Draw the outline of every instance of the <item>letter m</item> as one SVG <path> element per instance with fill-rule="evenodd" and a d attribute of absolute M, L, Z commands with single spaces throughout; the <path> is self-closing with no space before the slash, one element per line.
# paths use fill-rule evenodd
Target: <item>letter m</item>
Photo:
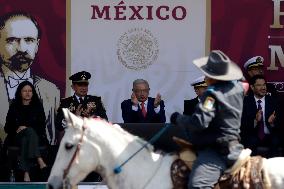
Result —
<path fill-rule="evenodd" d="M 101 18 L 106 19 L 104 20 L 109 20 L 111 19 L 109 15 L 109 12 L 110 6 L 104 6 L 102 10 L 103 11 L 100 11 L 98 6 L 96 5 L 91 5 L 91 6 L 93 9 L 93 14 L 91 18 L 92 19 L 96 19 Z M 104 14 L 106 16 L 103 18 Z"/>
<path fill-rule="evenodd" d="M 269 70 L 276 70 L 280 69 L 276 66 L 276 57 L 277 57 L 279 61 L 282 68 L 284 68 L 284 56 L 283 51 L 281 46 L 277 46 L 271 45 L 269 46 L 271 53 L 271 59 L 270 66 L 266 69 Z"/>

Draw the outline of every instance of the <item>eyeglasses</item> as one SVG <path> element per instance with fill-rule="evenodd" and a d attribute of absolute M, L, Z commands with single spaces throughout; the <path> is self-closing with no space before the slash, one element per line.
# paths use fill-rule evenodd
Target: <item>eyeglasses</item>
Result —
<path fill-rule="evenodd" d="M 150 89 L 134 89 L 134 92 L 137 93 L 148 93 Z"/>

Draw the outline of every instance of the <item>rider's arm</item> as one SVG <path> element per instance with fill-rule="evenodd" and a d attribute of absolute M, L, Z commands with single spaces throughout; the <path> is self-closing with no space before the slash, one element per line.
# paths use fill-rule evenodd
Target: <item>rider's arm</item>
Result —
<path fill-rule="evenodd" d="M 206 93 L 201 100 L 201 102 L 197 104 L 195 111 L 192 116 L 183 115 L 179 115 L 177 118 L 177 124 L 182 125 L 188 129 L 190 132 L 190 130 L 193 131 L 202 130 L 207 128 L 209 124 L 215 116 L 216 112 L 216 100 L 212 94 L 208 93 Z"/>

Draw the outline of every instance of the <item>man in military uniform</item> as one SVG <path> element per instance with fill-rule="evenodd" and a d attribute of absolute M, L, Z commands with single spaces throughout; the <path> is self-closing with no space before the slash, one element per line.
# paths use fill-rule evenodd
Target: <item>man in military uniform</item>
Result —
<path fill-rule="evenodd" d="M 100 97 L 95 96 L 87 95 L 89 82 L 88 81 L 91 77 L 90 73 L 85 71 L 81 71 L 69 77 L 70 80 L 72 80 L 72 88 L 74 91 L 74 95 L 70 97 L 62 99 L 61 100 L 56 120 L 56 126 L 59 131 L 63 131 L 65 127 L 65 122 L 63 114 L 62 108 L 68 108 L 70 111 L 78 116 L 85 117 L 98 117 L 96 116 L 103 118 L 107 120 L 108 119 L 106 113 L 106 111 L 103 105 Z"/>
<path fill-rule="evenodd" d="M 192 61 L 206 76 L 205 80 L 208 86 L 207 90 L 201 98 L 200 102 L 196 107 L 195 111 L 192 116 L 182 115 L 176 112 L 171 115 L 171 122 L 179 126 L 184 129 L 188 136 L 189 141 L 195 146 L 198 152 L 197 160 L 194 162 L 188 185 L 190 189 L 195 188 L 213 188 L 224 171 L 234 164 L 243 148 L 243 147 L 239 142 L 240 138 L 239 134 L 243 104 L 244 92 L 241 82 L 237 81 L 243 77 L 242 70 L 234 63 L 222 52 L 218 50 L 215 50 L 210 53 L 209 57 L 205 57 Z"/>
<path fill-rule="evenodd" d="M 183 114 L 186 115 L 192 115 L 194 113 L 196 105 L 200 102 L 200 99 L 203 94 L 206 90 L 207 89 L 207 85 L 204 79 L 205 79 L 205 76 L 200 76 L 202 77 L 199 77 L 192 82 L 191 85 L 194 89 L 195 92 L 197 96 L 194 98 L 190 100 L 184 100 L 184 110 Z"/>
<path fill-rule="evenodd" d="M 56 126 L 59 131 L 64 131 L 65 127 L 65 120 L 63 114 L 62 108 L 68 108 L 70 111 L 78 116 L 85 117 L 99 117 L 103 118 L 107 120 L 108 119 L 106 113 L 106 111 L 101 100 L 101 97 L 94 96 L 88 95 L 88 87 L 89 83 L 88 81 L 91 77 L 90 73 L 85 71 L 81 71 L 81 72 L 76 73 L 69 77 L 69 78 L 72 82 L 72 89 L 74 90 L 74 94 L 73 96 L 62 99 L 61 100 L 56 119 Z M 102 178 L 95 172 L 91 172 L 84 181 L 89 182 L 98 182 L 102 180 Z"/>

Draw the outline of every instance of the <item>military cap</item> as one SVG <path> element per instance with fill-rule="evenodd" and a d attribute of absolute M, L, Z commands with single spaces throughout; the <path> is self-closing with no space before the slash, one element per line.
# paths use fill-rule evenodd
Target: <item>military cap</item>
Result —
<path fill-rule="evenodd" d="M 69 79 L 72 80 L 73 83 L 86 82 L 88 82 L 88 78 L 89 79 L 91 78 L 91 74 L 89 72 L 85 71 L 80 71 L 82 72 L 78 72 L 70 76 Z"/>
<path fill-rule="evenodd" d="M 247 61 L 244 65 L 244 68 L 247 70 L 252 67 L 264 66 L 263 65 L 264 58 L 260 56 L 256 56 L 254 57 L 253 57 L 248 60 Z"/>
<path fill-rule="evenodd" d="M 192 82 L 191 85 L 191 86 L 196 87 L 207 87 L 207 85 L 205 81 L 205 76 L 200 76 L 202 77 L 199 77 Z"/>

